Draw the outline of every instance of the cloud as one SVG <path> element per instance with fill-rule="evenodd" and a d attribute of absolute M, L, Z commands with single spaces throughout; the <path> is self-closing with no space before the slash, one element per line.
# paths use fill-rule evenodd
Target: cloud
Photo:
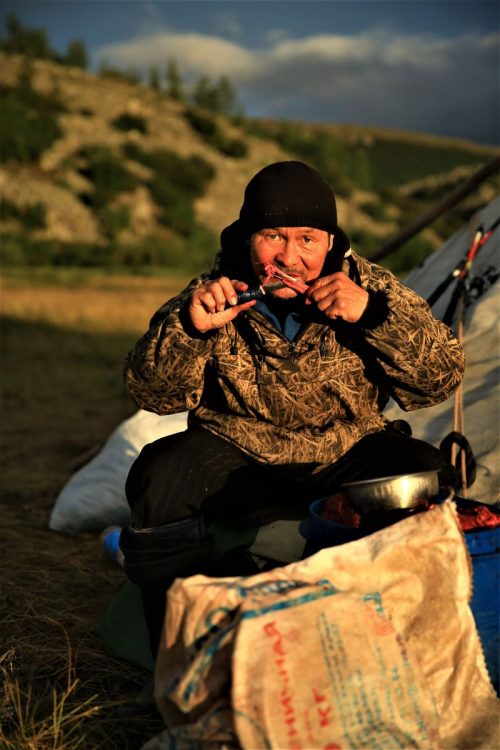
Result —
<path fill-rule="evenodd" d="M 449 134 L 493 142 L 498 139 L 499 131 L 498 57 L 499 35 L 484 37 L 464 36 L 454 39 L 439 39 L 422 36 L 388 36 L 378 33 L 347 37 L 317 37 L 279 46 L 275 49 L 265 75 L 257 74 L 250 84 L 267 103 L 270 115 L 280 115 L 273 106 L 274 96 L 280 100 L 279 109 L 297 108 L 298 115 L 310 119 L 376 124 L 393 127 Z M 293 81 L 293 86 L 283 87 L 284 80 Z"/>
<path fill-rule="evenodd" d="M 176 59 L 180 69 L 189 78 L 202 75 L 217 76 L 228 74 L 236 80 L 248 66 L 253 64 L 254 56 L 240 45 L 215 36 L 187 33 L 160 32 L 146 37 L 141 37 L 127 42 L 105 46 L 96 51 L 94 56 L 99 60 L 105 60 L 112 65 L 144 71 L 153 65 L 163 69 L 168 59 Z"/>
<path fill-rule="evenodd" d="M 448 134 L 494 143 L 498 138 L 499 84 L 498 62 L 500 39 L 498 34 L 476 35 L 468 34 L 453 38 L 442 38 L 431 35 L 403 34 L 380 28 L 351 36 L 328 34 L 292 39 L 270 36 L 266 50 L 253 50 L 218 36 L 164 32 L 98 50 L 99 58 L 123 67 L 145 69 L 152 65 L 163 67 L 167 58 L 175 58 L 189 81 L 203 74 L 214 78 L 227 73 L 238 88 L 240 97 L 250 114 L 315 121 L 348 122 Z"/>

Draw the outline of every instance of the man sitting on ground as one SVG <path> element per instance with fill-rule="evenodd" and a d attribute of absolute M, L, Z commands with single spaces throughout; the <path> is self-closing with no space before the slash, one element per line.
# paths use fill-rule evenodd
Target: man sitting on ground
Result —
<path fill-rule="evenodd" d="M 452 469 L 437 448 L 407 436 L 381 414 L 390 396 L 407 410 L 430 406 L 450 397 L 464 376 L 463 350 L 448 328 L 434 318 L 424 300 L 400 283 L 391 273 L 359 256 L 338 224 L 334 193 L 319 173 L 299 161 L 270 164 L 253 177 L 246 189 L 239 219 L 221 233 L 221 249 L 212 273 L 195 281 L 154 315 L 149 329 L 128 356 L 124 373 L 128 391 L 139 407 L 165 415 L 189 409 L 188 430 L 159 440 L 145 447 L 131 469 L 126 488 L 133 519 L 120 538 L 128 576 L 140 585 L 154 654 L 157 649 L 164 612 L 166 590 L 175 578 L 197 573 L 239 575 L 238 565 L 221 568 L 211 530 L 220 520 L 252 527 L 279 518 L 303 518 L 312 500 L 336 493 L 344 482 L 438 468 L 442 484 L 453 483 Z M 236 295 L 267 280 L 269 264 L 293 278 L 303 294 L 288 286 L 268 290 L 263 297 L 239 304 Z"/>

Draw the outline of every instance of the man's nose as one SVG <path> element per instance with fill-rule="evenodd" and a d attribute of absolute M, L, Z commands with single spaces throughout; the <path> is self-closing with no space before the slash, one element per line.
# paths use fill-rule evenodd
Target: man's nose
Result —
<path fill-rule="evenodd" d="M 283 244 L 277 257 L 277 259 L 284 267 L 292 267 L 298 264 L 300 258 L 298 245 L 294 239 L 287 239 Z"/>

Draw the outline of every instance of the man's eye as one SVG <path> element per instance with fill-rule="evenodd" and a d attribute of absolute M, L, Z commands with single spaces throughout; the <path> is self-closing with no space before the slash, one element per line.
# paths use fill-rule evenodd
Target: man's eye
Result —
<path fill-rule="evenodd" d="M 279 239 L 279 235 L 276 233 L 269 233 L 265 236 L 268 237 L 266 238 L 274 241 Z"/>
<path fill-rule="evenodd" d="M 314 239 L 312 237 L 308 236 L 304 236 L 303 239 L 304 244 L 308 245 L 313 243 L 314 241 Z"/>

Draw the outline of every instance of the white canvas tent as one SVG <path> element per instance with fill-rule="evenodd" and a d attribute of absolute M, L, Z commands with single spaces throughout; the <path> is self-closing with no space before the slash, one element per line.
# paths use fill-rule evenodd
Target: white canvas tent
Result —
<path fill-rule="evenodd" d="M 467 360 L 467 364 L 463 387 L 465 434 L 471 445 L 477 462 L 477 477 L 469 492 L 471 498 L 487 502 L 495 502 L 498 498 L 500 470 L 499 434 L 500 426 L 499 371 L 499 341 L 498 314 L 500 307 L 500 286 L 498 281 L 490 286 L 466 309 L 464 346 Z M 406 284 L 427 299 L 437 286 L 461 261 L 471 244 L 478 226 L 482 225 L 486 231 L 500 216 L 500 199 L 499 197 L 475 216 L 420 266 L 411 272 L 405 280 Z M 393 404 L 386 409 L 385 414 L 390 419 L 403 418 L 411 424 L 414 436 L 436 445 L 453 429 L 454 398 L 438 405 L 406 414 Z M 470 274 L 472 278 L 484 279 L 487 288 L 489 280 L 500 274 L 500 226 L 476 255 Z M 455 287 L 453 282 L 433 306 L 433 312 L 439 319 L 444 315 Z"/>

